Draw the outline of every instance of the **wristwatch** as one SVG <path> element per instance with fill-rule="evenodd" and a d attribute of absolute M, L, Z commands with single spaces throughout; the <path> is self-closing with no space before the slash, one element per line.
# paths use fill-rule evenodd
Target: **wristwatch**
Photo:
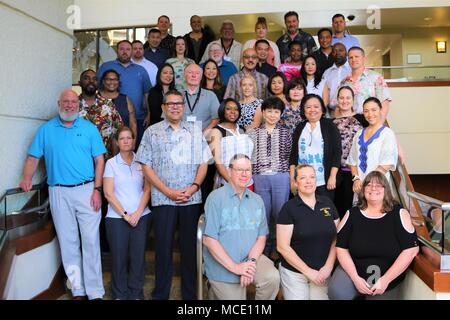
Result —
<path fill-rule="evenodd" d="M 125 218 L 126 214 L 127 216 L 127 211 L 124 211 L 123 214 L 122 218 Z"/>
<path fill-rule="evenodd" d="M 193 181 L 192 185 L 197 187 L 197 191 L 200 190 L 200 185 L 194 182 Z"/>
<path fill-rule="evenodd" d="M 360 177 L 358 175 L 354 175 L 356 176 L 353 176 L 352 180 L 353 182 L 357 180 L 360 180 Z"/>
<path fill-rule="evenodd" d="M 244 259 L 244 262 L 246 262 L 250 261 L 255 263 L 258 261 L 254 258 L 248 258 Z"/>
<path fill-rule="evenodd" d="M 101 186 L 97 186 L 99 187 L 94 187 L 94 190 L 96 190 L 100 192 L 101 194 L 103 191 L 103 187 Z"/>

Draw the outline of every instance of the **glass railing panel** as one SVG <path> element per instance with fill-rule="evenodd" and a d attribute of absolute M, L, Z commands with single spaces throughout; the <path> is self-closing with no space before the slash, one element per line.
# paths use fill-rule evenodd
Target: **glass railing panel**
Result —
<path fill-rule="evenodd" d="M 444 254 L 449 255 L 450 255 L 450 203 L 447 203 L 443 205 L 442 210 L 442 214 L 441 218 L 443 229 L 443 233 L 442 237 L 443 241 Z"/>
<path fill-rule="evenodd" d="M 4 236 L 6 233 L 6 205 L 5 198 L 2 198 L 0 202 L 0 245 L 2 242 L 2 240 Z"/>
<path fill-rule="evenodd" d="M 380 66 L 368 67 L 368 68 L 380 73 L 381 73 L 387 82 L 403 82 L 426 81 L 450 81 L 450 65 L 436 66 L 428 66 L 420 65 L 414 66 L 408 65 L 406 66 Z"/>

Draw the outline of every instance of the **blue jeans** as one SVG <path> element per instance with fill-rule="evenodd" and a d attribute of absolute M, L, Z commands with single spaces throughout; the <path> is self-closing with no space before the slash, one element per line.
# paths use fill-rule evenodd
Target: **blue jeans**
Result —
<path fill-rule="evenodd" d="M 255 192 L 261 196 L 264 202 L 266 213 L 267 222 L 269 227 L 269 236 L 266 242 L 266 246 L 264 252 L 268 254 L 272 251 L 276 250 L 276 240 L 275 231 L 278 215 L 282 207 L 289 199 L 290 187 L 290 181 L 289 172 L 279 173 L 271 175 L 258 174 L 253 176 L 254 182 Z M 273 224 L 270 223 L 272 217 L 273 221 Z"/>

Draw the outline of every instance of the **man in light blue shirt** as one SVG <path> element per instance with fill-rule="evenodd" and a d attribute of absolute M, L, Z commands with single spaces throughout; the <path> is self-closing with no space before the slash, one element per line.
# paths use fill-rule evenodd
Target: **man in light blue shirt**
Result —
<path fill-rule="evenodd" d="M 78 95 L 73 90 L 65 90 L 61 94 L 58 104 L 59 116 L 52 119 L 40 127 L 29 149 L 23 172 L 23 179 L 19 186 L 25 191 L 29 191 L 32 186 L 32 178 L 36 170 L 40 158 L 44 156 L 48 179 L 50 207 L 60 246 L 63 265 L 72 287 L 72 294 L 75 300 L 87 295 L 89 299 L 101 299 L 105 292 L 103 287 L 99 237 L 99 232 L 102 184 L 102 178 L 104 167 L 104 154 L 106 150 L 96 127 L 88 121 L 78 117 L 79 103 Z"/>
<path fill-rule="evenodd" d="M 256 300 L 273 300 L 278 293 L 280 281 L 279 274 L 272 261 L 262 254 L 266 242 L 266 238 L 269 233 L 266 218 L 264 203 L 260 196 L 250 191 L 246 187 L 251 178 L 252 168 L 250 159 L 246 155 L 238 154 L 232 157 L 229 167 L 230 182 L 210 194 L 205 204 L 205 229 L 203 238 L 204 250 L 205 271 L 210 283 L 210 298 L 221 300 L 246 300 L 246 287 L 254 282 L 256 286 Z"/>
<path fill-rule="evenodd" d="M 348 51 L 351 47 L 360 47 L 360 43 L 358 39 L 352 35 L 348 34 L 347 29 L 345 18 L 342 14 L 335 14 L 332 19 L 332 23 L 334 34 L 332 38 L 332 45 L 339 43 L 343 43 Z"/>

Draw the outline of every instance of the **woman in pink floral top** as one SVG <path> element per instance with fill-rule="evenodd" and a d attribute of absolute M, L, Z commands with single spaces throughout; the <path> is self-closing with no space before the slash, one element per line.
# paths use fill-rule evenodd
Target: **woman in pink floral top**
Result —
<path fill-rule="evenodd" d="M 292 78 L 300 77 L 300 71 L 302 67 L 302 46 L 300 42 L 296 41 L 292 41 L 289 45 L 289 57 L 287 61 L 279 66 L 277 70 L 278 71 L 283 73 L 288 81 L 291 81 Z"/>

